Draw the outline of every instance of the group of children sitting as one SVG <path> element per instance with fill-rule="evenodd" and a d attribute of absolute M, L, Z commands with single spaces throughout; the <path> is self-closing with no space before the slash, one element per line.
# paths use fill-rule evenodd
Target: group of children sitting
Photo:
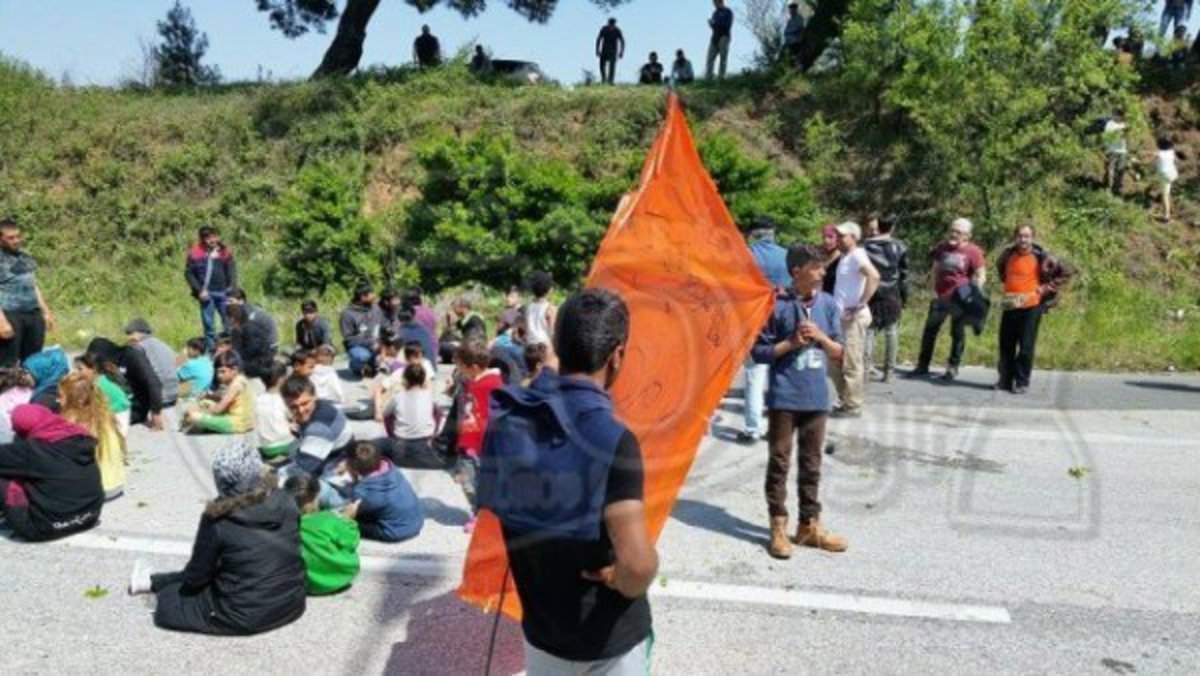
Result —
<path fill-rule="evenodd" d="M 291 353 L 288 363 L 274 360 L 259 379 L 245 376 L 241 359 L 228 340 L 219 341 L 210 356 L 199 338 L 187 342 L 187 356 L 171 375 L 179 382 L 180 426 L 186 432 L 245 435 L 220 448 L 213 457 L 213 478 L 219 494 L 204 510 L 190 561 L 181 572 L 157 575 L 140 561 L 131 575 L 129 592 L 157 594 L 156 625 L 170 629 L 218 634 L 252 634 L 284 625 L 303 614 L 306 594 L 329 594 L 349 588 L 359 570 L 359 539 L 399 542 L 418 536 L 425 520 L 420 501 L 400 467 L 450 470 L 471 508 L 465 531 L 474 529 L 477 476 L 491 393 L 507 383 L 531 381 L 546 359 L 553 308 L 546 299 L 550 288 L 538 279 L 538 300 L 523 307 L 512 293 L 492 342 L 475 330 L 452 347 L 453 374 L 447 381 L 448 411 L 438 409 L 434 365 L 424 343 L 383 332 L 375 346 L 375 371 L 365 404 L 349 400 L 333 363 L 337 352 L 327 342 Z M 73 372 L 62 349 L 53 348 L 17 369 L 0 370 L 0 495 L 9 527 L 27 540 L 48 540 L 84 530 L 98 523 L 103 503 L 123 492 L 131 402 L 118 349 L 89 351 L 76 359 Z M 347 418 L 378 420 L 387 432 L 383 439 L 356 440 Z M 306 303 L 305 314 L 315 314 L 315 304 Z"/>

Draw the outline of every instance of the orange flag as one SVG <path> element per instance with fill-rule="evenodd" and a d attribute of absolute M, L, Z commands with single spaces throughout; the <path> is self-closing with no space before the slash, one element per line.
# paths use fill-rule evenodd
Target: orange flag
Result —
<path fill-rule="evenodd" d="M 606 288 L 622 295 L 631 312 L 631 331 L 626 360 L 612 392 L 618 418 L 628 425 L 640 442 L 645 466 L 645 500 L 648 528 L 655 541 L 666 523 L 713 413 L 773 308 L 772 288 L 758 268 L 698 154 L 677 97 L 669 95 L 667 119 L 646 160 L 638 189 L 623 199 L 605 237 L 587 279 L 587 286 Z M 507 574 L 507 558 L 497 518 L 484 510 L 480 515 L 467 555 L 460 597 L 489 611 L 497 609 L 502 586 L 507 584 L 502 611 L 513 618 L 520 618 L 520 607 L 511 578 Z"/>

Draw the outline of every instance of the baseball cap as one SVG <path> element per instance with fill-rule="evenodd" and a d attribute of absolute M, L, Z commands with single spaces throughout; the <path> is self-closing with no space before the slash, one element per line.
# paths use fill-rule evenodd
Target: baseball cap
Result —
<path fill-rule="evenodd" d="M 847 221 L 836 226 L 836 232 L 842 235 L 848 235 L 853 236 L 856 240 L 861 239 L 861 227 L 856 223 L 851 221 Z"/>

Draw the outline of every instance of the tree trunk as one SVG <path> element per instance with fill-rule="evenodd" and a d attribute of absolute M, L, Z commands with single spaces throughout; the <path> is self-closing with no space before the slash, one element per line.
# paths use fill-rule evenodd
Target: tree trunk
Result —
<path fill-rule="evenodd" d="M 348 0 L 340 18 L 336 34 L 317 69 L 313 74 L 313 78 L 348 76 L 357 66 L 362 56 L 367 27 L 374 13 L 380 4 L 380 0 Z"/>
<path fill-rule="evenodd" d="M 841 24 L 848 13 L 849 7 L 849 0 L 823 0 L 816 5 L 815 12 L 805 28 L 801 49 L 800 59 L 801 67 L 805 72 L 814 64 L 833 39 L 840 36 L 842 28 Z"/>

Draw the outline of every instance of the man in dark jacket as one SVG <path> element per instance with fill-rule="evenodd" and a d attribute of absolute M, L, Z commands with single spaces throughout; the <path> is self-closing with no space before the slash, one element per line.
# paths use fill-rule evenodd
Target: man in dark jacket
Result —
<path fill-rule="evenodd" d="M 89 343 L 85 352 L 96 356 L 101 362 L 116 364 L 129 388 L 131 395 L 131 409 L 130 420 L 131 424 L 145 423 L 150 429 L 161 430 L 165 427 L 162 412 L 164 406 L 161 382 L 144 352 L 130 347 L 122 348 L 112 341 L 104 338 L 96 338 Z"/>
<path fill-rule="evenodd" d="M 284 626 L 304 615 L 306 604 L 306 573 L 300 553 L 299 512 L 290 494 L 277 488 L 273 475 L 263 473 L 258 452 L 241 441 L 218 449 L 213 459 L 213 474 L 219 497 L 208 504 L 198 526 L 190 560 L 181 572 L 155 575 L 142 561 L 137 562 L 130 579 L 129 593 L 157 593 L 154 621 L 158 627 L 171 630 L 219 635 L 251 635 Z"/>
<path fill-rule="evenodd" d="M 600 63 L 601 84 L 615 84 L 615 73 L 617 61 L 623 57 L 625 43 L 622 32 L 617 26 L 616 18 L 610 18 L 607 23 L 600 31 L 596 40 L 595 51 Z"/>
<path fill-rule="evenodd" d="M 328 322 L 323 318 L 319 316 L 317 303 L 313 300 L 307 300 L 301 305 L 302 317 L 297 322 L 295 328 L 295 341 L 298 349 L 313 351 L 324 345 L 332 345 L 332 336 Z"/>
<path fill-rule="evenodd" d="M 714 76 L 714 67 L 719 59 L 719 66 L 716 70 L 717 77 L 722 80 L 725 78 L 734 19 L 734 14 L 726 5 L 725 0 L 713 0 L 714 11 L 709 21 L 711 35 L 706 64 L 706 79 L 712 80 Z"/>
<path fill-rule="evenodd" d="M 397 314 L 396 330 L 394 336 L 401 345 L 411 342 L 417 342 L 421 344 L 424 357 L 432 363 L 436 361 L 437 349 L 437 344 L 434 339 L 424 327 L 416 321 L 413 309 L 408 307 L 402 306 Z M 434 366 L 436 373 L 436 364 Z"/>
<path fill-rule="evenodd" d="M 229 289 L 236 287 L 237 278 L 236 265 L 232 252 L 221 240 L 219 232 L 212 225 L 199 228 L 198 241 L 188 252 L 185 264 L 185 277 L 191 289 L 191 293 L 200 305 L 202 324 L 206 351 L 211 353 L 215 345 L 216 334 L 215 319 L 218 314 L 221 318 L 223 329 L 227 329 L 226 309 Z"/>
<path fill-rule="evenodd" d="M 247 322 L 258 325 L 268 337 L 269 343 L 273 350 L 278 350 L 279 344 L 279 336 L 277 322 L 263 307 L 249 302 L 243 289 L 234 287 L 228 291 L 228 305 L 242 305 L 246 307 Z"/>
<path fill-rule="evenodd" d="M 641 67 L 639 75 L 639 84 L 646 85 L 661 85 L 663 82 L 663 64 L 658 60 L 658 56 L 656 52 L 650 52 L 648 62 Z"/>
<path fill-rule="evenodd" d="M 894 215 L 888 215 L 881 218 L 868 219 L 868 236 L 863 245 L 870 260 L 880 275 L 880 284 L 870 303 L 872 324 L 868 332 L 866 346 L 866 361 L 869 368 L 874 369 L 875 335 L 881 332 L 885 335 L 885 352 L 882 373 L 882 382 L 890 382 L 894 373 L 898 343 L 898 330 L 902 312 L 908 297 L 908 265 L 906 244 L 892 235 L 898 218 Z M 876 231 L 872 235 L 872 225 Z"/>
<path fill-rule="evenodd" d="M 440 41 L 432 34 L 429 25 L 422 25 L 421 34 L 414 40 L 413 53 L 414 62 L 421 68 L 432 68 L 441 64 Z"/>
<path fill-rule="evenodd" d="M 375 360 L 378 340 L 383 321 L 383 315 L 376 303 L 376 297 L 371 285 L 363 283 L 355 289 L 352 302 L 341 313 L 339 324 L 344 346 L 348 354 L 350 371 L 354 374 L 366 378 L 372 377 L 375 372 Z"/>
<path fill-rule="evenodd" d="M 275 357 L 275 351 L 270 344 L 270 337 L 261 325 L 248 321 L 246 306 L 234 305 L 229 307 L 227 312 L 233 348 L 241 358 L 245 375 L 250 378 L 264 378 L 269 374 Z"/>
<path fill-rule="evenodd" d="M 1000 328 L 997 389 L 1008 390 L 1015 394 L 1025 394 L 1030 382 L 1041 316 L 1056 302 L 1058 291 L 1069 281 L 1070 271 L 1034 241 L 1034 231 L 1032 225 L 1022 225 L 1014 232 L 1014 241 L 1001 254 L 997 262 L 999 277 L 1004 286 L 1003 311 Z"/>

